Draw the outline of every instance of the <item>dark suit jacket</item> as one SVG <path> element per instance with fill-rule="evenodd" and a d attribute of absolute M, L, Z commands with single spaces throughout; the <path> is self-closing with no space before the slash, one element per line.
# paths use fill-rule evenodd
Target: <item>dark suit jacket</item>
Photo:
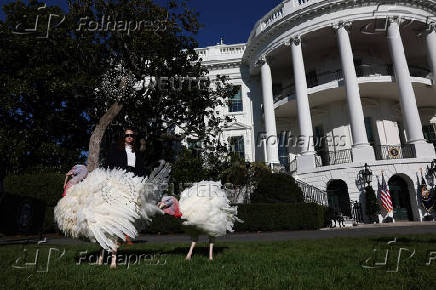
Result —
<path fill-rule="evenodd" d="M 107 164 L 108 168 L 115 168 L 128 169 L 127 153 L 125 149 L 121 150 L 117 147 L 119 146 L 114 146 L 111 151 L 108 157 Z M 141 152 L 137 151 L 135 153 L 135 165 L 134 174 L 141 177 L 145 175 L 144 156 L 145 155 Z"/>

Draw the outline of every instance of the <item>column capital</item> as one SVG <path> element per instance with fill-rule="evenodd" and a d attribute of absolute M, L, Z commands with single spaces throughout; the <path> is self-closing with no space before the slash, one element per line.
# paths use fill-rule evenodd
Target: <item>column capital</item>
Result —
<path fill-rule="evenodd" d="M 264 65 L 264 64 L 268 64 L 268 61 L 266 55 L 263 55 L 261 56 L 257 59 L 255 63 L 256 67 L 260 67 Z"/>
<path fill-rule="evenodd" d="M 350 30 L 352 26 L 352 21 L 339 21 L 337 22 L 332 24 L 333 29 L 338 30 L 342 28 L 344 28 L 348 31 L 350 31 Z"/>
<path fill-rule="evenodd" d="M 388 17 L 387 18 L 387 25 L 389 26 L 394 23 L 398 24 L 399 26 L 407 21 L 408 21 L 408 20 L 400 16 L 390 16 Z"/>
<path fill-rule="evenodd" d="M 298 34 L 297 34 L 293 36 L 288 40 L 290 41 L 286 42 L 286 46 L 291 46 L 293 44 L 297 46 L 301 44 L 301 36 Z"/>
<path fill-rule="evenodd" d="M 430 22 L 432 23 L 428 23 L 426 26 L 426 32 L 429 33 L 436 32 L 436 22 Z"/>

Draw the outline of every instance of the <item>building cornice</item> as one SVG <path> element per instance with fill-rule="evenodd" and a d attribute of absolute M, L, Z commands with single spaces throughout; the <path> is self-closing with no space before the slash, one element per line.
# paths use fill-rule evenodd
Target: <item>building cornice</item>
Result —
<path fill-rule="evenodd" d="M 341 21 L 345 23 L 352 21 L 370 19 L 391 17 L 395 15 L 420 21 L 424 23 L 429 23 L 436 22 L 436 0 L 366 0 L 319 0 L 303 1 L 303 4 L 297 4 L 302 1 L 294 0 L 287 0 L 272 10 L 256 24 L 250 35 L 245 51 L 242 62 L 249 65 L 253 69 L 259 56 L 267 55 L 272 51 L 288 42 L 290 37 L 297 33 L 303 35 L 309 32 L 318 30 L 324 27 L 337 25 Z M 344 14 L 343 9 L 361 8 L 358 14 Z M 331 14 L 331 17 L 320 17 Z M 319 18 L 319 21 L 313 21 Z"/>

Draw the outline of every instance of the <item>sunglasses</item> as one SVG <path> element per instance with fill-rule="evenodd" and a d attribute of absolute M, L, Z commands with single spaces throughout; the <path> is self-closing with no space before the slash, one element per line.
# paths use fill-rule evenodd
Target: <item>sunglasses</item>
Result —
<path fill-rule="evenodd" d="M 134 134 L 125 134 L 125 138 L 130 137 L 134 138 Z"/>

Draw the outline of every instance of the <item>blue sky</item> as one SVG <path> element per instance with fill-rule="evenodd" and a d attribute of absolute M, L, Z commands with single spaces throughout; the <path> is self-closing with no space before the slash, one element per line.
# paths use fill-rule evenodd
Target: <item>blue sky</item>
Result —
<path fill-rule="evenodd" d="M 190 6 L 196 9 L 200 14 L 200 22 L 206 26 L 196 35 L 200 47 L 214 45 L 219 41 L 220 37 L 224 37 L 224 43 L 229 44 L 246 42 L 253 27 L 256 21 L 281 2 L 280 0 L 269 0 L 271 1 L 260 0 L 190 0 Z M 57 5 L 66 10 L 66 1 L 58 0 L 46 0 L 47 5 Z M 13 0 L 0 0 L 1 5 L 6 3 L 17 2 Z M 4 14 L 1 9 L 0 16 L 3 20 Z"/>

